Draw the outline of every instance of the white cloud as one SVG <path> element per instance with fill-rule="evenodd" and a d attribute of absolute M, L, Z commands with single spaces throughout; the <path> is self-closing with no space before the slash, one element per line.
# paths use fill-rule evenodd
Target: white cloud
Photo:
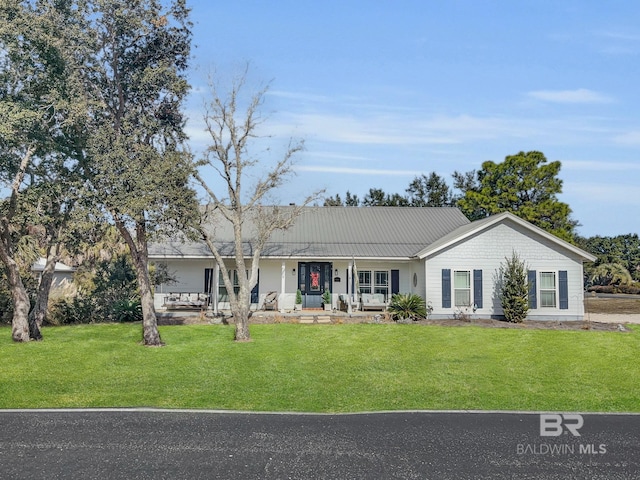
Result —
<path fill-rule="evenodd" d="M 575 90 L 542 90 L 529 92 L 527 95 L 538 100 L 555 103 L 584 104 L 603 103 L 612 103 L 612 98 L 589 89 L 580 88 Z"/>
<path fill-rule="evenodd" d="M 640 34 L 635 33 L 631 33 L 619 31 L 599 31 L 599 36 L 612 39 L 625 41 L 632 42 L 640 42 Z"/>
<path fill-rule="evenodd" d="M 621 212 L 624 210 L 617 210 L 622 201 L 627 206 L 629 205 L 640 206 L 640 196 L 637 195 L 638 187 L 634 185 L 606 182 L 576 182 L 572 183 L 567 183 L 563 189 L 565 195 L 574 199 L 568 203 L 571 205 L 574 200 L 578 200 L 587 205 L 591 203 L 596 203 L 601 206 L 608 205 L 612 214 L 615 212 Z"/>
<path fill-rule="evenodd" d="M 640 170 L 640 163 L 620 162 L 613 162 L 603 159 L 604 160 L 592 161 L 568 160 L 562 160 L 562 165 L 563 169 L 579 171 L 596 171 L 594 172 L 602 171 L 606 172 L 617 171 L 627 172 L 633 170 Z"/>
<path fill-rule="evenodd" d="M 294 92 L 279 90 L 267 90 L 266 95 L 271 96 L 283 98 L 293 100 L 309 102 L 318 102 L 322 103 L 327 102 L 331 100 L 329 96 L 308 93 L 300 92 Z"/>
<path fill-rule="evenodd" d="M 199 125 L 190 123 L 187 123 L 184 129 L 189 138 L 189 144 L 193 147 L 202 147 L 206 145 L 211 139 L 210 134 L 204 130 L 204 124 Z"/>
<path fill-rule="evenodd" d="M 467 115 L 431 117 L 421 117 L 415 113 L 409 114 L 393 113 L 373 115 L 360 115 L 356 112 L 352 114 L 312 113 L 292 113 L 278 117 L 278 122 L 266 126 L 270 135 L 290 135 L 293 131 L 307 139 L 347 144 L 392 145 L 427 145 L 458 144 L 473 140 L 497 139 L 505 136 L 521 138 L 529 135 L 536 130 L 529 126 L 519 126 L 515 123 L 501 118 L 484 118 Z"/>
<path fill-rule="evenodd" d="M 396 170 L 374 169 L 343 167 L 321 166 L 296 166 L 295 169 L 300 172 L 336 173 L 345 174 L 370 175 L 387 176 L 416 176 L 425 173 L 421 170 Z"/>
<path fill-rule="evenodd" d="M 619 144 L 628 145 L 640 145 L 640 130 L 636 130 L 634 131 L 630 131 L 623 134 L 617 135 L 619 136 L 614 137 L 614 141 Z"/>
<path fill-rule="evenodd" d="M 319 157 L 323 159 L 345 160 L 362 161 L 369 161 L 371 158 L 363 155 L 353 155 L 331 152 L 323 151 L 319 151 L 311 151 L 305 152 L 305 157 Z"/>

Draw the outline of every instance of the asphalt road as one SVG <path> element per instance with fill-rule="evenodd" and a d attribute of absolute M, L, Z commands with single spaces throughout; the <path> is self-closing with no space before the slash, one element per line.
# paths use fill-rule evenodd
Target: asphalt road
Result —
<path fill-rule="evenodd" d="M 542 424 L 545 436 L 541 436 L 541 420 L 538 414 L 502 413 L 460 413 L 414 412 L 341 415 L 303 415 L 137 410 L 103 411 L 0 411 L 0 475 L 2 479 L 383 479 L 640 479 L 640 415 L 582 415 L 583 425 L 575 418 L 548 417 Z"/>

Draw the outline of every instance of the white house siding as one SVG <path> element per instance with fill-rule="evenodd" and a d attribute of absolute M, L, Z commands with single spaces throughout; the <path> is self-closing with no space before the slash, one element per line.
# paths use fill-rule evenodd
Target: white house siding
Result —
<path fill-rule="evenodd" d="M 169 285 L 163 284 L 155 287 L 154 304 L 157 310 L 164 307 L 165 298 L 171 294 L 193 294 L 204 293 L 204 273 L 206 268 L 213 268 L 215 264 L 214 260 L 198 259 L 175 259 L 152 259 L 151 261 L 157 264 L 160 263 L 166 264 L 170 273 L 175 276 L 177 282 Z"/>
<path fill-rule="evenodd" d="M 452 292 L 451 308 L 442 308 L 442 269 L 451 269 L 453 291 L 453 272 L 457 270 L 466 270 L 471 272 L 471 295 L 473 304 L 473 270 L 482 270 L 482 285 L 483 307 L 474 312 L 469 309 L 465 312 L 476 318 L 486 318 L 501 316 L 503 312 L 496 287 L 500 267 L 514 250 L 525 263 L 528 270 L 535 270 L 538 275 L 538 307 L 529 311 L 528 318 L 542 320 L 562 319 L 569 320 L 580 320 L 584 317 L 583 300 L 583 273 L 582 260 L 571 252 L 562 248 L 542 236 L 509 222 L 498 224 L 431 256 L 426 258 L 427 300 L 433 305 L 433 318 L 452 318 L 456 309 Z M 539 272 L 556 272 L 556 292 L 558 287 L 558 273 L 561 269 L 567 271 L 568 279 L 568 309 L 560 309 L 558 294 L 555 308 L 541 308 L 539 290 Z"/>
<path fill-rule="evenodd" d="M 154 259 L 153 262 L 166 264 L 169 272 L 175 275 L 177 282 L 170 285 L 160 285 L 156 287 L 156 293 L 160 294 L 175 293 L 204 293 L 204 273 L 206 268 L 214 268 L 215 264 L 214 260 L 198 259 L 172 259 L 162 260 Z"/>
<path fill-rule="evenodd" d="M 352 260 L 306 259 L 282 259 L 262 258 L 260 262 L 258 291 L 259 295 L 259 304 L 253 304 L 253 308 L 261 308 L 267 292 L 275 291 L 279 293 L 279 305 L 282 309 L 289 310 L 293 309 L 298 279 L 299 262 L 332 262 L 332 294 L 333 306 L 337 307 L 339 294 L 353 293 L 353 288 L 348 272 L 352 271 Z M 170 285 L 161 285 L 156 287 L 155 302 L 156 308 L 163 308 L 165 299 L 169 294 L 188 293 L 195 294 L 204 293 L 205 268 L 215 269 L 215 262 L 211 259 L 174 259 L 154 259 L 155 262 L 166 263 L 170 272 L 175 273 L 177 283 Z M 391 270 L 399 270 L 399 292 L 404 293 L 417 293 L 424 296 L 424 264 L 420 261 L 378 261 L 356 260 L 358 271 L 369 270 L 373 272 L 381 270 L 389 272 L 389 292 L 391 292 Z M 220 303 L 217 308 L 224 310 L 229 308 L 228 304 Z M 234 268 L 234 263 L 230 260 L 226 268 Z M 416 273 L 416 286 L 412 281 Z M 281 286 L 284 278 L 284 292 Z"/>

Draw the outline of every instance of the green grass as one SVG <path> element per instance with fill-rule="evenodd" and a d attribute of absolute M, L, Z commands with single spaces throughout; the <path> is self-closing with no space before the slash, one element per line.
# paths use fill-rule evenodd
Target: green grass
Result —
<path fill-rule="evenodd" d="M 233 343 L 233 326 L 160 326 L 165 348 L 146 348 L 139 345 L 140 325 L 112 324 L 44 328 L 45 342 L 14 345 L 8 327 L 0 328 L 0 408 L 119 407 L 199 408 L 269 411 L 343 412 L 409 409 L 477 409 L 579 411 L 640 411 L 640 327 L 635 327 L 631 333 L 503 329 L 406 325 L 352 325 L 314 326 L 286 324 L 252 325 L 253 343 Z"/>

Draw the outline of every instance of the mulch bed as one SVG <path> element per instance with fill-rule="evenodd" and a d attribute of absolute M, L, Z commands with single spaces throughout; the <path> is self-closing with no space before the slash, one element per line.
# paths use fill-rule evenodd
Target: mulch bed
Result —
<path fill-rule="evenodd" d="M 469 321 L 449 319 L 443 320 L 424 320 L 415 323 L 426 325 L 453 326 L 461 327 L 468 326 L 474 326 L 490 328 L 522 329 L 559 330 L 586 330 L 631 332 L 624 324 L 583 321 L 525 321 L 522 323 L 512 323 L 504 321 L 488 319 L 476 319 Z"/>
<path fill-rule="evenodd" d="M 504 321 L 489 319 L 475 319 L 467 321 L 456 319 L 444 319 L 440 320 L 423 320 L 411 323 L 421 325 L 433 325 L 455 327 L 467 327 L 471 326 L 487 328 L 496 328 L 530 330 L 580 330 L 630 332 L 632 331 L 623 324 L 586 321 L 526 321 L 522 323 L 511 323 Z M 213 319 L 202 315 L 195 314 L 176 317 L 158 315 L 158 325 L 173 325 L 206 324 L 218 323 L 233 324 L 233 319 L 229 317 Z M 332 324 L 373 323 L 395 323 L 389 319 L 387 314 L 378 316 L 332 316 Z M 299 317 L 293 316 L 261 316 L 255 315 L 249 320 L 253 324 L 291 323 L 299 323 Z M 324 316 L 321 312 L 313 313 L 319 316 Z"/>

